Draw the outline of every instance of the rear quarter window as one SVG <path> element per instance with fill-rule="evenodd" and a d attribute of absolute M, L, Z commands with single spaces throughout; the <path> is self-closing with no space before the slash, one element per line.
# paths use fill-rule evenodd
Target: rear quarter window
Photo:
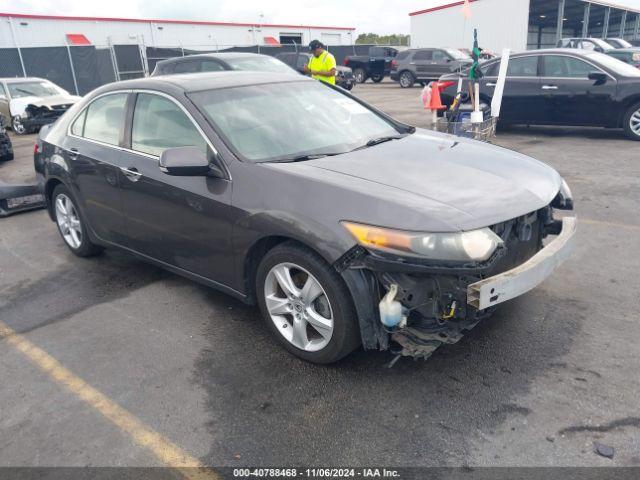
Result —
<path fill-rule="evenodd" d="M 404 60 L 409 57 L 409 55 L 413 52 L 407 51 L 402 51 L 404 52 L 400 52 L 396 57 L 397 60 L 399 61 Z"/>

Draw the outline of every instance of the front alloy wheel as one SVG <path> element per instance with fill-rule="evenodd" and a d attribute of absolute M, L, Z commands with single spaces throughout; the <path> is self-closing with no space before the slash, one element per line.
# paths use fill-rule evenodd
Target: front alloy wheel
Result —
<path fill-rule="evenodd" d="M 281 335 L 296 348 L 309 352 L 321 350 L 329 343 L 333 332 L 333 315 L 330 303 L 324 290 L 316 278 L 302 267 L 293 263 L 280 263 L 273 267 L 267 275 L 264 287 L 265 302 L 272 321 Z"/>
<path fill-rule="evenodd" d="M 22 122 L 21 117 L 17 115 L 13 117 L 12 122 L 12 128 L 15 134 L 20 135 L 24 135 L 28 132 L 25 126 Z"/>
<path fill-rule="evenodd" d="M 351 294 L 341 275 L 324 260 L 319 254 L 293 241 L 288 241 L 274 247 L 265 254 L 258 267 L 255 280 L 255 290 L 260 310 L 269 329 L 284 348 L 298 357 L 311 362 L 325 364 L 334 362 L 344 357 L 360 345 L 360 334 L 358 320 Z"/>

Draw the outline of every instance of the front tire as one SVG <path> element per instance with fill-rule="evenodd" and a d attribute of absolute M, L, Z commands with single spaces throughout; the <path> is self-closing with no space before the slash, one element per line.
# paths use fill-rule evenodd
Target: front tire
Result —
<path fill-rule="evenodd" d="M 640 141 L 640 103 L 637 103 L 629 108 L 624 118 L 624 129 L 627 137 L 633 140 Z"/>
<path fill-rule="evenodd" d="M 52 196 L 52 202 L 54 217 L 60 233 L 67 247 L 76 255 L 80 257 L 87 257 L 96 255 L 102 252 L 103 248 L 91 242 L 87 230 L 87 225 L 78 208 L 77 203 L 70 191 L 66 186 L 59 184 L 54 190 Z"/>
<path fill-rule="evenodd" d="M 274 248 L 267 253 L 259 265 L 256 277 L 256 294 L 261 312 L 268 327 L 285 349 L 302 359 L 313 363 L 324 364 L 336 362 L 350 353 L 360 345 L 360 336 L 355 309 L 349 291 L 341 277 L 316 253 L 293 242 L 287 242 Z"/>
<path fill-rule="evenodd" d="M 25 135 L 29 133 L 27 127 L 23 124 L 20 116 L 17 115 L 13 117 L 12 122 L 12 128 L 13 132 L 17 135 Z"/>
<path fill-rule="evenodd" d="M 356 68 L 353 72 L 354 77 L 356 81 L 356 82 L 361 84 L 366 82 L 367 78 L 367 75 L 365 70 L 361 68 Z"/>
<path fill-rule="evenodd" d="M 405 71 L 400 74 L 399 81 L 401 87 L 404 88 L 412 88 L 415 82 L 415 78 L 414 75 L 410 72 L 409 71 Z"/>

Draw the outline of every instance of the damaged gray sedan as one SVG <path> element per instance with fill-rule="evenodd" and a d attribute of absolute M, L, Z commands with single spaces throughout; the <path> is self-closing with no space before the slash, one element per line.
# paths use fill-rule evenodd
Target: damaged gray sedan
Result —
<path fill-rule="evenodd" d="M 43 139 L 42 168 L 49 211 L 68 247 L 78 256 L 96 255 L 105 247 L 114 247 L 259 306 L 269 329 L 285 348 L 302 359 L 319 363 L 335 362 L 357 348 L 389 350 L 400 355 L 426 358 L 442 343 L 453 343 L 501 304 L 538 286 L 570 253 L 576 226 L 574 217 L 554 218 L 556 210 L 572 210 L 573 203 L 568 186 L 555 170 L 527 156 L 490 145 L 418 129 L 398 122 L 343 90 L 295 75 L 222 72 L 135 80 L 107 85 L 86 96 L 53 126 Z"/>

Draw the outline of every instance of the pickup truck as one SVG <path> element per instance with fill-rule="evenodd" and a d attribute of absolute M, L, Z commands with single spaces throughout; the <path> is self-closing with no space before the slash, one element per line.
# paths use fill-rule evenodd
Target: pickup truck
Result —
<path fill-rule="evenodd" d="M 391 62 L 399 52 L 396 48 L 388 47 L 370 47 L 368 56 L 361 55 L 347 56 L 343 61 L 343 65 L 351 68 L 354 76 L 357 83 L 363 83 L 370 77 L 374 83 L 380 83 L 386 75 L 388 75 L 391 69 Z"/>

